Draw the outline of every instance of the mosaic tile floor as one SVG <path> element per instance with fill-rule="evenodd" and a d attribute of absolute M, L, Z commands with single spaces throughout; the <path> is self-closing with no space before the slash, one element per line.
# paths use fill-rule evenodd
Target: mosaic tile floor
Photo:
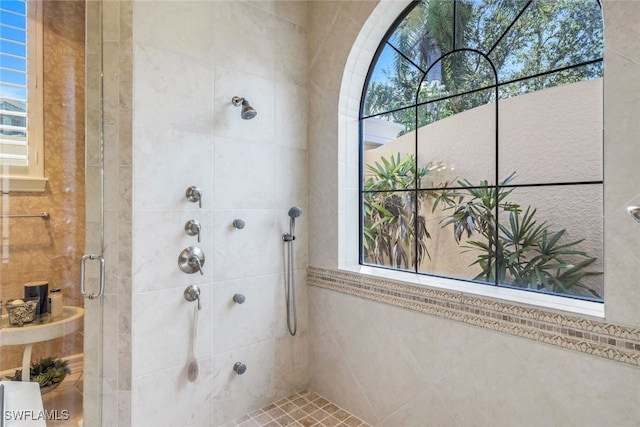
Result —
<path fill-rule="evenodd" d="M 306 391 L 287 397 L 235 420 L 235 426 L 240 427 L 328 427 L 370 427 L 368 424 L 315 393 Z"/>

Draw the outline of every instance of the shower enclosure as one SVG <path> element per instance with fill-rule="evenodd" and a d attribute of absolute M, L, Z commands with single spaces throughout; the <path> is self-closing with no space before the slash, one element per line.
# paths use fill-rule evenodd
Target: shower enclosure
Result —
<path fill-rule="evenodd" d="M 102 3 L 93 1 L 28 1 L 2 2 L 0 18 L 4 33 L 9 29 L 20 32 L 20 21 L 26 26 L 39 25 L 42 39 L 41 54 L 27 43 L 26 56 L 37 55 L 37 65 L 42 68 L 42 123 L 29 117 L 26 132 L 30 139 L 34 126 L 39 127 L 45 143 L 37 161 L 44 161 L 44 176 L 47 181 L 44 191 L 19 191 L 5 166 L 1 171 L 2 199 L 0 215 L 2 239 L 0 274 L 0 298 L 4 307 L 8 300 L 19 300 L 25 297 L 24 284 L 32 282 L 46 282 L 49 290 L 58 289 L 53 300 L 61 299 L 63 307 L 59 313 L 39 313 L 34 320 L 21 326 L 11 323 L 5 310 L 0 331 L 0 370 L 4 380 L 8 378 L 40 382 L 45 417 L 48 426 L 101 425 L 102 375 L 103 299 L 100 294 L 105 265 L 100 261 L 103 253 L 103 113 L 102 88 Z M 16 101 L 6 84 L 0 94 L 4 106 Z M 23 71 L 27 81 L 32 82 L 31 63 Z M 32 104 L 29 97 L 29 103 L 23 102 L 25 118 Z M 3 108 L 3 117 L 20 114 Z M 52 363 L 58 370 L 56 375 L 46 369 Z M 38 11 L 38 15 L 30 15 L 32 9 Z M 25 91 L 34 87 L 25 83 Z M 33 408 L 17 408 L 27 411 Z"/>

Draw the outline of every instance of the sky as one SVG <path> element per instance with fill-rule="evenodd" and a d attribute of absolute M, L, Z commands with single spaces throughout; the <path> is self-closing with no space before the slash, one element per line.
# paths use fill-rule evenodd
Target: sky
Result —
<path fill-rule="evenodd" d="M 27 82 L 26 67 L 26 2 L 23 0 L 0 0 L 0 97 L 26 100 L 26 86 Z"/>

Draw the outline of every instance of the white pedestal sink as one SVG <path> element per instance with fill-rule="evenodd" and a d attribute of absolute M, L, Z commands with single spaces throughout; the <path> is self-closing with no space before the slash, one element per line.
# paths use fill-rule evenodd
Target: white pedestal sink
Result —
<path fill-rule="evenodd" d="M 21 327 L 10 326 L 7 315 L 2 316 L 2 328 L 0 328 L 0 346 L 7 345 L 25 345 L 23 356 L 22 369 L 22 381 L 28 382 L 30 378 L 30 367 L 32 347 L 34 343 L 38 342 L 47 341 L 67 335 L 79 329 L 82 325 L 82 320 L 84 313 L 84 308 L 73 306 L 63 306 L 62 316 L 50 320 L 46 314 L 43 319 L 25 324 Z"/>

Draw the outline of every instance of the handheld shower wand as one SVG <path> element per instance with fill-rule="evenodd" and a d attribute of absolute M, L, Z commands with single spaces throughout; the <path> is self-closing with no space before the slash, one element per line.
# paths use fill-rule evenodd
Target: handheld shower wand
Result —
<path fill-rule="evenodd" d="M 289 233 L 283 234 L 283 240 L 287 242 L 295 240 L 295 218 L 299 217 L 302 213 L 302 209 L 298 207 L 293 207 L 288 210 L 288 215 L 290 218 Z"/>
<path fill-rule="evenodd" d="M 294 269 L 295 269 L 294 262 L 293 242 L 295 239 L 295 219 L 299 217 L 302 213 L 302 209 L 299 207 L 291 207 L 288 212 L 288 216 L 290 217 L 289 228 L 289 233 L 284 233 L 282 238 L 286 245 L 285 282 L 285 289 L 287 316 L 287 324 L 289 332 L 292 336 L 296 336 L 297 326 L 295 292 Z"/>

